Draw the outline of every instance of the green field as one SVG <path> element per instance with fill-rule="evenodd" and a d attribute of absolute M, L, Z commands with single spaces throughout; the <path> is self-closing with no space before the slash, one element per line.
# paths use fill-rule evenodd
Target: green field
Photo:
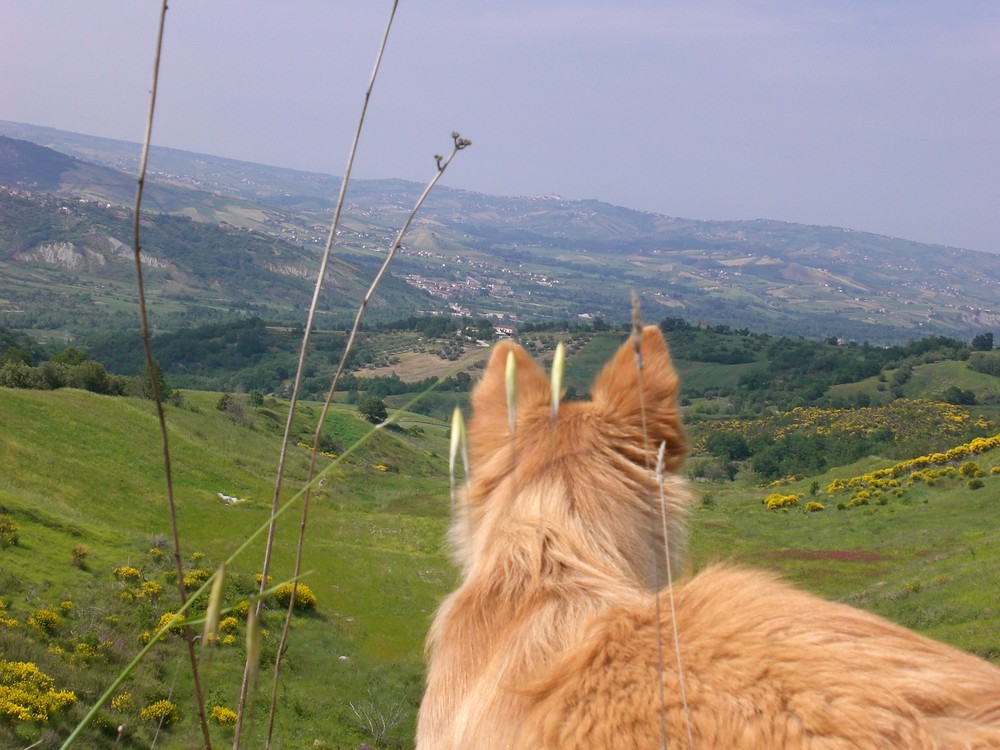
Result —
<path fill-rule="evenodd" d="M 0 546 L 3 610 L 0 639 L 2 660 L 31 662 L 78 698 L 75 704 L 44 721 L 0 722 L 0 746 L 56 747 L 141 646 L 142 634 L 155 630 L 162 614 L 176 608 L 160 442 L 153 407 L 145 401 L 65 389 L 52 392 L 0 389 L 1 514 L 18 526 L 18 544 Z M 316 610 L 296 615 L 278 689 L 277 747 L 354 747 L 365 741 L 384 747 L 410 747 L 422 686 L 422 641 L 437 602 L 457 581 L 445 551 L 448 505 L 446 424 L 423 416 L 408 416 L 403 423 L 421 430 L 371 430 L 350 407 L 337 406 L 324 432 L 345 448 L 366 439 L 343 460 L 320 459 L 326 480 L 314 494 L 308 521 L 303 581 L 317 596 Z M 999 475 L 989 473 L 1000 461 L 1000 450 L 975 457 L 985 476 L 980 490 L 955 477 L 916 486 L 890 501 L 838 511 L 825 493 L 827 484 L 894 463 L 874 457 L 775 489 L 744 482 L 692 483 L 698 500 L 691 516 L 688 564 L 693 571 L 719 559 L 772 569 L 813 591 L 872 611 L 999 662 L 1000 582 Z M 180 405 L 167 405 L 184 572 L 211 571 L 267 521 L 285 404 L 268 398 L 239 423 L 217 409 L 218 393 L 184 392 Z M 199 745 L 189 666 L 180 637 L 167 636 L 115 693 L 129 692 L 134 708 L 104 708 L 79 746 L 109 746 L 120 724 L 127 726 L 119 747 L 151 747 L 156 725 L 140 718 L 139 711 L 163 699 L 176 703 L 179 720 L 156 737 L 155 747 L 184 748 Z M 232 645 L 222 645 L 202 664 L 207 707 L 235 708 L 244 654 L 244 626 L 237 625 Z M 283 613 L 269 600 L 261 670 L 247 746 L 260 746 L 273 675 L 272 665 Z M 254 590 L 253 574 L 261 569 L 261 537 L 231 564 L 226 602 L 234 605 Z M 276 584 L 290 577 L 300 504 L 281 519 L 271 573 Z M 760 500 L 775 490 L 825 502 L 823 512 L 767 511 Z M 114 570 L 132 566 L 163 587 L 158 596 L 128 599 L 130 587 Z M 308 451 L 291 448 L 282 499 L 291 499 L 306 478 Z M 400 721 L 377 740 L 364 726 L 364 716 L 397 716 Z M 306 403 L 296 424 L 296 438 L 307 436 L 320 407 Z M 608 357 L 601 343 L 590 358 L 581 349 L 579 378 Z M 220 746 L 230 743 L 233 729 L 212 723 L 213 740 Z M 47 630 L 36 623 L 40 610 L 55 612 L 59 620 Z M 87 549 L 84 563 L 74 562 L 75 548 Z M 228 507 L 219 492 L 245 501 Z M 813 480 L 821 485 L 815 499 L 809 493 Z"/>

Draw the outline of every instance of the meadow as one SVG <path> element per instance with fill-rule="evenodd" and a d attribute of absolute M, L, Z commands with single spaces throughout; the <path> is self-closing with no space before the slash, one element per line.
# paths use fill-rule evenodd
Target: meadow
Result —
<path fill-rule="evenodd" d="M 40 391 L 4 389 L 0 389 L 2 477 L 0 481 L 0 516 L 17 530 L 0 547 L 0 660 L 9 667 L 0 699 L 0 744 L 11 747 L 56 747 L 178 602 L 163 487 L 163 467 L 153 407 L 148 401 L 71 390 Z M 319 459 L 326 473 L 314 496 L 307 534 L 304 583 L 316 598 L 315 606 L 296 613 L 279 687 L 276 746 L 352 748 L 365 741 L 378 747 L 410 747 L 422 688 L 422 640 L 437 602 L 457 581 L 445 547 L 448 513 L 447 425 L 426 415 L 404 415 L 400 429 L 373 432 L 350 405 L 336 405 L 324 431 L 336 454 L 366 436 L 363 446 L 345 457 Z M 840 510 L 828 487 L 895 465 L 898 459 L 874 456 L 769 488 L 744 471 L 732 482 L 695 481 L 688 559 L 691 572 L 720 559 L 772 569 L 810 590 L 872 611 L 998 662 L 1000 530 L 994 524 L 1000 495 L 1000 449 L 975 454 L 981 486 L 972 490 L 969 477 L 955 470 L 932 481 L 913 481 L 903 494 Z M 167 407 L 185 576 L 192 588 L 267 521 L 285 403 L 270 397 L 235 414 L 219 409 L 220 393 L 185 391 Z M 118 747 L 190 747 L 200 741 L 183 641 L 171 634 L 152 649 L 84 734 L 80 746 L 108 745 L 125 726 Z M 229 744 L 246 646 L 240 603 L 253 593 L 263 545 L 260 536 L 230 567 L 225 600 L 233 619 L 202 655 L 207 710 L 214 742 Z M 261 669 L 247 737 L 252 744 L 262 737 L 282 610 L 272 596 L 267 599 Z M 34 664 L 39 695 L 49 695 L 49 714 L 19 719 L 11 708 L 11 685 L 27 685 L 11 665 Z M 298 506 L 281 519 L 271 572 L 276 585 L 291 575 Z M 295 446 L 287 463 L 284 497 L 290 500 L 307 475 L 308 450 Z M 307 438 L 319 405 L 302 402 L 295 425 L 298 439 Z M 762 501 L 773 492 L 798 498 L 796 505 L 769 511 Z M 588 376 L 593 355 L 580 357 L 576 378 Z M 823 510 L 806 511 L 809 502 L 823 504 Z"/>

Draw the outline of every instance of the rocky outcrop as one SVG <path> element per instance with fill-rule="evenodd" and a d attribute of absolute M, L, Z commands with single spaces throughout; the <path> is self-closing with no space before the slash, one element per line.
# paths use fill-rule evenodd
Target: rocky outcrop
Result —
<path fill-rule="evenodd" d="M 15 261 L 40 263 L 79 272 L 94 271 L 104 266 L 109 262 L 132 261 L 133 251 L 130 246 L 113 237 L 103 236 L 88 239 L 85 243 L 62 241 L 47 243 L 41 243 L 14 255 Z M 141 258 L 143 265 L 149 268 L 163 269 L 169 266 L 167 262 L 145 252 Z"/>

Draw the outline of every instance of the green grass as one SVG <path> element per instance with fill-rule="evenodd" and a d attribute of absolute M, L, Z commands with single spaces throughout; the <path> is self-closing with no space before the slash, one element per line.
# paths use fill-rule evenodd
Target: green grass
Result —
<path fill-rule="evenodd" d="M 32 661 L 80 698 L 76 707 L 42 725 L 0 723 L 1 746 L 55 746 L 140 647 L 140 633 L 154 629 L 161 614 L 176 607 L 169 554 L 156 559 L 149 549 L 169 533 L 158 431 L 151 403 L 68 390 L 46 392 L 0 389 L 1 512 L 19 525 L 19 545 L 0 548 L 0 592 L 16 628 L 0 626 L 2 659 Z M 371 430 L 350 406 L 336 404 L 324 432 L 346 448 L 365 435 L 365 444 L 335 465 L 321 457 L 326 481 L 315 491 L 307 532 L 304 581 L 319 599 L 316 612 L 296 615 L 280 686 L 276 741 L 279 747 L 352 747 L 371 738 L 360 729 L 350 705 L 404 706 L 404 720 L 393 732 L 390 744 L 409 747 L 423 683 L 422 644 L 436 603 L 458 580 L 443 551 L 448 512 L 446 424 L 420 415 L 402 415 L 405 431 Z M 958 479 L 916 486 L 889 503 L 838 511 L 824 490 L 832 479 L 864 473 L 892 462 L 874 457 L 778 489 L 805 494 L 815 478 L 825 512 L 767 512 L 759 501 L 772 490 L 739 483 L 693 485 L 701 501 L 692 513 L 689 559 L 693 570 L 719 559 L 770 569 L 817 593 L 867 609 L 991 659 L 998 660 L 1000 533 L 995 524 L 1000 476 L 985 476 L 983 488 L 973 491 Z M 183 406 L 166 406 L 185 568 L 212 570 L 267 520 L 286 404 L 268 398 L 241 426 L 217 409 L 219 393 L 184 392 Z M 140 706 L 167 696 L 178 705 L 181 721 L 155 741 L 158 748 L 183 748 L 198 745 L 188 666 L 180 638 L 171 635 L 155 648 L 123 686 Z M 208 706 L 235 706 L 243 663 L 242 623 L 233 645 L 220 647 L 206 664 L 203 678 Z M 130 727 L 120 747 L 150 747 L 154 728 L 135 717 L 104 709 L 80 746 L 110 746 L 119 722 Z M 281 616 L 272 603 L 265 620 L 264 663 L 247 746 L 260 746 Z M 125 602 L 112 570 L 128 563 L 165 586 L 158 600 Z M 261 560 L 262 538 L 232 566 L 226 601 L 231 604 L 253 591 Z M 271 573 L 277 583 L 291 574 L 299 514 L 297 505 L 281 520 Z M 574 358 L 581 379 L 590 377 L 622 337 L 617 333 L 596 337 Z M 66 600 L 74 606 L 47 637 L 25 623 L 37 608 L 57 608 Z M 290 498 L 306 477 L 308 451 L 292 446 L 283 495 Z M 297 417 L 294 434 L 309 437 L 321 406 L 306 402 Z M 71 655 L 82 640 L 97 648 L 101 656 L 85 663 Z M 72 550 L 82 544 L 89 550 L 84 567 L 72 565 Z M 215 743 L 227 746 L 232 730 L 212 725 Z M 986 470 L 1000 462 L 996 451 L 976 458 Z M 230 508 L 219 500 L 219 491 L 246 500 Z"/>
<path fill-rule="evenodd" d="M 872 505 L 837 511 L 836 501 L 848 499 L 843 495 L 826 495 L 825 488 L 832 478 L 854 476 L 892 462 L 867 459 L 852 466 L 835 470 L 818 478 L 822 487 L 814 498 L 807 493 L 813 478 L 775 489 L 730 485 L 697 486 L 703 502 L 693 513 L 689 551 L 696 570 L 713 561 L 723 559 L 770 569 L 816 593 L 876 612 L 899 623 L 1000 663 L 1000 652 L 995 636 L 1000 620 L 1000 575 L 1000 529 L 993 522 L 1000 510 L 1000 475 L 985 476 L 982 489 L 969 490 L 964 479 L 943 480 L 934 487 L 916 485 L 884 506 Z M 813 499 L 825 504 L 825 511 L 809 513 L 797 507 L 786 512 L 765 510 L 760 500 L 772 491 L 805 494 L 802 505 Z M 985 470 L 1000 462 L 997 450 L 976 458 Z"/>
<path fill-rule="evenodd" d="M 69 652 L 88 623 L 100 622 L 100 638 L 115 641 L 111 659 L 81 668 L 45 651 L 45 645 L 26 627 L 0 632 L 3 658 L 33 660 L 79 695 L 78 707 L 50 725 L 63 734 L 111 681 L 123 662 L 139 650 L 138 634 L 154 629 L 160 613 L 175 608 L 177 593 L 168 586 L 170 566 L 153 561 L 148 551 L 157 536 L 170 536 L 157 428 L 151 403 L 68 390 L 46 392 L 0 389 L 0 410 L 5 428 L 0 440 L 5 469 L 0 484 L 0 511 L 19 525 L 20 544 L 0 550 L 0 576 L 9 613 L 23 624 L 34 609 L 71 600 L 77 607 L 54 638 Z M 352 747 L 369 738 L 357 728 L 347 703 L 368 700 L 370 684 L 382 701 L 400 701 L 408 707 L 398 736 L 411 738 L 416 705 L 422 688 L 422 642 L 436 601 L 455 583 L 442 551 L 448 504 L 445 427 L 435 423 L 417 450 L 413 436 L 381 430 L 331 474 L 315 494 L 308 525 L 304 580 L 320 600 L 316 614 L 296 617 L 280 691 L 285 711 L 277 732 L 279 746 L 306 746 L 316 739 Z M 268 519 L 279 440 L 271 429 L 241 427 L 213 407 L 219 394 L 188 394 L 185 407 L 167 407 L 179 525 L 185 558 L 198 551 L 207 557 L 195 567 L 211 570 Z M 177 638 L 170 637 L 125 685 L 140 704 L 163 696 L 164 684 L 177 677 L 174 697 L 183 718 L 158 747 L 185 747 L 197 742 L 187 665 Z M 235 707 L 243 661 L 241 642 L 216 654 L 204 680 L 209 703 Z M 111 569 L 127 563 L 141 568 L 146 577 L 164 581 L 160 602 L 124 607 Z M 299 514 L 297 506 L 281 522 L 271 572 L 277 582 L 291 575 Z M 228 601 L 250 591 L 261 562 L 262 538 L 235 563 Z M 270 632 L 256 713 L 265 712 L 281 615 L 276 611 L 268 614 L 264 625 Z M 308 451 L 293 447 L 288 458 L 284 496 L 290 498 L 306 476 Z M 350 442 L 370 429 L 350 411 L 337 411 L 330 420 L 331 430 Z M 23 746 L 40 737 L 43 727 L 21 727 L 16 735 L 0 722 L 0 746 Z M 83 743 L 104 745 L 101 727 L 122 719 L 107 710 Z M 150 729 L 138 722 L 129 747 L 149 747 Z M 89 549 L 85 570 L 71 565 L 71 549 L 82 544 Z M 230 508 L 219 500 L 217 492 L 246 499 Z M 249 737 L 260 739 L 260 720 Z M 392 466 L 387 473 L 372 468 L 378 464 Z M 216 728 L 221 743 L 229 730 Z"/>

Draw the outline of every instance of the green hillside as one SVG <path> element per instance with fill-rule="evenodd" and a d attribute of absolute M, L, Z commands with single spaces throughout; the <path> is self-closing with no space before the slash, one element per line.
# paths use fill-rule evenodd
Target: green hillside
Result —
<path fill-rule="evenodd" d="M 997 662 L 999 530 L 994 523 L 1000 491 L 1000 398 L 994 351 L 974 351 L 958 340 L 931 337 L 893 348 L 781 338 L 667 319 L 662 322 L 682 378 L 682 400 L 693 452 L 684 469 L 695 493 L 688 561 L 691 571 L 721 559 L 772 569 L 809 589 L 878 613 Z M 324 428 L 324 478 L 310 506 L 303 582 L 316 595 L 316 608 L 296 614 L 281 679 L 276 741 L 280 747 L 410 747 L 423 681 L 422 644 L 434 607 L 457 580 L 444 549 L 448 519 L 447 422 L 452 403 L 463 403 L 487 351 L 478 337 L 491 335 L 472 320 L 412 319 L 403 324 L 383 324 L 362 334 L 353 370 Z M 50 715 L 20 718 L 0 687 L 0 746 L 55 748 L 178 603 L 158 429 L 152 404 L 143 399 L 70 390 L 0 389 L 0 686 L 32 668 L 50 697 Z M 287 403 L 257 391 L 245 396 L 243 377 L 288 366 L 293 338 L 286 330 L 251 319 L 157 337 L 167 377 L 223 384 L 230 392 L 182 390 L 166 405 L 185 579 L 191 592 L 267 521 Z M 186 748 L 200 745 L 189 664 L 180 637 L 157 643 L 86 731 L 79 746 L 109 746 L 126 726 L 118 747 Z M 586 329 L 521 331 L 517 338 L 539 361 L 548 362 L 561 339 L 569 350 L 565 381 L 569 397 L 581 397 L 626 334 L 597 321 Z M 245 621 L 234 614 L 204 665 L 203 683 L 214 739 L 222 747 L 232 738 L 225 711 L 235 709 L 245 651 Z M 44 376 L 97 363 L 70 349 L 49 360 L 30 340 L 0 328 L 0 377 L 34 372 L 34 388 L 52 387 Z M 276 599 L 267 599 L 262 667 L 247 739 L 261 742 L 282 615 Z M 305 481 L 312 430 L 321 407 L 306 401 L 297 411 L 282 498 L 289 501 Z M 372 430 L 350 402 L 362 396 L 382 397 L 391 408 L 407 403 L 440 374 L 448 377 L 443 386 L 417 403 L 395 429 Z M 225 604 L 234 608 L 256 591 L 264 541 L 259 535 L 229 567 Z M 279 525 L 271 573 L 274 586 L 290 577 L 300 508 L 296 502 Z M 320 383 L 339 354 L 340 338 L 326 332 L 316 347 L 308 382 Z M 134 373 L 134 346 L 110 336 L 100 353 Z M 173 704 L 177 719 L 158 734 L 153 716 Z M 422 380 L 402 380 L 396 368 Z"/>
<path fill-rule="evenodd" d="M 5 626 L 0 626 L 0 650 L 5 660 L 34 662 L 62 688 L 76 692 L 76 705 L 46 722 L 0 723 L 0 746 L 14 747 L 42 737 L 49 748 L 90 706 L 116 673 L 140 648 L 139 636 L 155 629 L 161 615 L 177 606 L 167 542 L 170 536 L 157 429 L 150 403 L 68 390 L 47 392 L 0 389 L 2 480 L 0 484 L 0 513 L 17 525 L 17 544 L 0 548 Z M 411 736 L 414 708 L 421 692 L 421 645 L 434 603 L 454 582 L 441 549 L 447 517 L 444 426 L 424 420 L 419 444 L 404 434 L 379 431 L 315 495 L 310 518 L 303 580 L 319 599 L 315 614 L 297 616 L 282 685 L 284 712 L 278 726 L 279 746 L 304 746 L 319 738 L 351 747 L 368 738 L 348 705 L 371 702 L 405 708 L 399 736 Z M 190 393 L 185 407 L 167 407 L 180 531 L 187 571 L 211 570 L 268 519 L 278 441 L 260 412 L 255 414 L 256 430 L 241 426 L 213 407 L 219 395 Z M 196 741 L 187 663 L 177 638 L 169 638 L 123 686 L 139 709 L 167 697 L 177 704 L 181 720 L 159 747 L 185 747 Z M 205 675 L 209 704 L 235 708 L 243 662 L 242 625 L 238 626 L 235 646 L 219 648 Z M 154 727 L 134 716 L 108 709 L 83 746 L 104 745 L 98 738 L 123 721 L 130 725 L 122 747 L 149 747 Z M 253 572 L 260 569 L 262 543 L 257 542 L 234 563 L 227 598 L 232 604 L 254 589 Z M 284 518 L 271 572 L 277 582 L 290 576 L 297 509 Z M 129 588 L 112 571 L 130 565 L 163 587 L 158 596 L 123 602 Z M 268 688 L 281 617 L 272 601 L 260 684 Z M 353 413 L 338 412 L 331 419 L 329 433 L 351 441 L 368 430 Z M 288 466 L 286 497 L 304 481 L 308 452 L 294 447 Z M 40 609 L 58 613 L 58 623 L 47 632 L 28 623 Z M 246 501 L 229 507 L 219 498 L 220 492 Z M 82 565 L 74 564 L 74 550 L 86 548 Z M 231 729 L 216 727 L 220 743 Z M 256 713 L 266 712 L 266 699 L 260 699 Z"/>
<path fill-rule="evenodd" d="M 508 317 L 519 324 L 604 318 L 617 324 L 630 319 L 630 294 L 637 294 L 651 315 L 677 315 L 715 325 L 746 326 L 778 335 L 833 336 L 884 343 L 900 342 L 933 333 L 968 338 L 996 324 L 1000 274 L 995 256 L 845 229 L 768 221 L 701 221 L 647 213 L 592 200 L 569 200 L 554 196 L 492 196 L 438 186 L 430 196 L 406 237 L 383 294 L 396 316 L 429 310 L 463 312 L 474 317 Z M 147 212 L 190 219 L 204 252 L 179 259 L 171 283 L 153 287 L 167 311 L 199 303 L 189 319 L 163 318 L 165 330 L 210 321 L 213 307 L 229 311 L 277 310 L 284 312 L 281 295 L 269 294 L 266 284 L 253 284 L 253 302 L 232 293 L 232 260 L 242 259 L 241 276 L 291 286 L 316 270 L 305 256 L 324 246 L 339 178 L 154 147 L 147 184 Z M 0 132 L 9 136 L 0 152 L 0 184 L 35 205 L 15 208 L 42 219 L 39 190 L 59 196 L 53 211 L 108 204 L 131 209 L 137 146 L 0 120 Z M 84 275 L 75 286 L 66 277 L 66 240 L 56 212 L 14 253 L 5 253 L 4 237 L 15 233 L 0 222 L 0 287 L 0 313 L 17 313 L 24 329 L 56 329 L 78 336 L 87 329 L 87 306 L 20 316 L 31 297 L 19 294 L 28 279 L 43 279 L 69 297 L 88 294 L 105 301 L 101 280 Z M 336 248 L 346 283 L 370 276 L 422 189 L 419 184 L 400 180 L 352 181 Z M 249 246 L 241 253 L 213 248 L 218 227 L 273 241 L 272 247 Z M 126 243 L 127 238 L 99 229 L 94 237 L 74 239 L 76 253 L 101 253 L 107 236 Z M 224 293 L 214 297 L 198 275 L 199 266 L 219 262 L 214 280 Z M 323 304 L 337 313 L 346 288 L 342 285 Z M 63 153 L 42 155 L 38 143 Z M 64 252 L 54 259 L 54 245 Z"/>

